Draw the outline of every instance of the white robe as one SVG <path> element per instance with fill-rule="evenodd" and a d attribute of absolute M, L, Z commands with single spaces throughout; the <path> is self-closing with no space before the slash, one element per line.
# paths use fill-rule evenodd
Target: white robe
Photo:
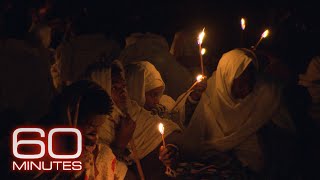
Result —
<path fill-rule="evenodd" d="M 287 119 L 289 120 L 281 124 L 284 126 L 294 127 L 288 116 L 282 116 L 279 119 L 277 114 L 280 110 L 280 91 L 273 85 L 261 82 L 257 82 L 253 91 L 248 96 L 243 99 L 239 100 L 234 99 L 231 94 L 231 87 L 234 79 L 240 76 L 253 59 L 243 51 L 236 49 L 224 54 L 219 63 L 217 70 L 213 73 L 212 77 L 208 79 L 208 85 L 206 90 L 202 95 L 201 99 L 191 118 L 189 126 L 185 129 L 184 134 L 186 141 L 183 142 L 183 147 L 185 151 L 195 157 L 204 156 L 212 150 L 225 151 L 233 149 L 241 162 L 249 166 L 261 166 L 262 153 L 258 141 L 256 133 L 263 125 L 273 118 L 277 116 L 276 121 Z M 183 113 L 183 104 L 181 108 Z"/>
<path fill-rule="evenodd" d="M 166 137 L 175 131 L 180 131 L 180 128 L 176 124 L 169 120 L 165 119 L 161 119 L 159 116 L 153 115 L 142 107 L 138 105 L 135 101 L 128 100 L 128 112 L 132 120 L 136 122 L 136 128 L 134 132 L 133 137 L 139 159 L 142 159 L 159 146 L 162 140 L 161 135 L 158 129 L 158 124 L 163 122 L 165 129 L 164 137 Z M 114 104 L 114 110 L 110 118 L 100 127 L 98 132 L 99 134 L 100 142 L 104 143 L 109 144 L 114 141 L 115 135 L 115 128 L 119 121 L 119 117 L 122 113 Z M 91 74 L 91 80 L 97 83 L 101 86 L 111 95 L 111 68 L 105 68 L 107 69 L 97 71 Z M 116 62 L 120 67 L 121 65 L 117 60 Z"/>
<path fill-rule="evenodd" d="M 141 61 L 139 62 L 129 64 L 125 67 L 126 71 L 126 79 L 127 83 L 128 93 L 131 99 L 137 102 L 140 106 L 144 107 L 146 99 L 144 94 L 148 91 L 162 86 L 165 87 L 165 84 L 159 72 L 158 71 L 152 64 L 147 61 Z M 170 96 L 164 95 L 160 98 L 160 104 L 164 105 L 168 110 L 171 110 L 175 103 L 175 102 Z"/>

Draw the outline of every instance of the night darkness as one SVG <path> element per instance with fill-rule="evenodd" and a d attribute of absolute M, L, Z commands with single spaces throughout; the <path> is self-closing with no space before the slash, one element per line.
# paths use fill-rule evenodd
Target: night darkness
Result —
<path fill-rule="evenodd" d="M 296 162 L 301 163 L 297 169 L 308 177 L 313 177 L 319 169 L 319 165 L 312 164 L 319 160 L 318 129 L 311 123 L 303 120 L 307 119 L 307 104 L 312 101 L 305 87 L 297 87 L 299 74 L 304 73 L 311 59 L 316 56 L 320 56 L 320 19 L 319 6 L 306 2 L 298 4 L 286 3 L 256 2 L 255 3 L 205 0 L 119 0 L 34 0 L 0 0 L 0 43 L 4 42 L 8 39 L 19 39 L 27 42 L 26 35 L 34 18 L 33 14 L 37 14 L 37 22 L 42 22 L 52 28 L 50 46 L 46 49 L 51 51 L 47 75 L 50 74 L 50 66 L 54 65 L 53 55 L 61 44 L 71 39 L 63 40 L 68 21 L 78 25 L 83 34 L 103 33 L 108 41 L 116 42 L 119 47 L 115 54 L 119 55 L 126 45 L 126 39 L 130 34 L 138 32 L 145 33 L 149 32 L 161 35 L 165 38 L 170 46 L 177 32 L 184 30 L 200 30 L 205 26 L 206 36 L 203 46 L 209 52 L 205 58 L 207 62 L 213 61 L 209 68 L 213 72 L 216 67 L 216 63 L 224 53 L 236 48 L 249 48 L 256 44 L 265 28 L 270 30 L 270 35 L 262 41 L 256 52 L 258 58 L 270 60 L 274 58 L 276 63 L 274 72 L 283 78 L 278 81 L 284 81 L 284 98 L 287 102 L 290 113 L 297 119 L 296 125 L 300 128 L 298 140 L 297 150 L 303 154 Z M 9 111 L 9 116 L 0 110 L 0 121 L 3 113 L 10 123 L 4 123 L 4 131 L 0 131 L 2 141 L 6 133 L 17 124 L 9 119 L 19 119 L 20 124 L 20 116 L 15 116 L 16 111 Z M 1 78 L 10 82 L 10 78 L 17 79 L 25 73 L 24 68 L 17 64 L 17 69 L 22 71 L 20 76 L 15 77 Z M 240 20 L 243 16 L 247 22 L 244 34 L 241 29 Z M 56 89 L 51 92 L 53 97 L 60 93 Z M 53 82 L 51 76 L 44 80 Z M 2 51 L 1 57 L 5 57 L 6 52 Z M 15 74 L 11 68 L 8 72 Z M 10 66 L 16 68 L 16 63 Z M 7 148 L 5 143 L 1 148 Z M 310 161 L 307 167 L 302 167 Z M 27 63 L 21 60 L 16 62 Z M 20 178 L 18 173 L 15 178 Z M 34 68 L 30 63 L 30 69 Z M 75 31 L 72 35 L 79 33 Z M 0 87 L 0 98 L 2 92 Z M 309 172 L 314 173 L 309 176 Z"/>
<path fill-rule="evenodd" d="M 246 47 L 252 46 L 259 38 L 261 33 L 266 28 L 271 28 L 271 36 L 265 41 L 261 45 L 260 49 L 267 49 L 281 58 L 298 71 L 300 64 L 306 61 L 319 52 L 317 45 L 320 38 L 320 22 L 316 7 L 311 4 L 306 3 L 285 5 L 285 3 L 278 3 L 277 5 L 267 2 L 256 3 L 235 2 L 227 2 L 203 0 L 197 1 L 151 1 L 142 0 L 130 1 L 101 1 L 69 0 L 71 1 L 57 0 L 48 1 L 34 0 L 23 1 L 15 0 L 5 0 L 3 3 L 4 14 L 10 12 L 10 8 L 15 9 L 21 9 L 20 12 L 29 12 L 33 8 L 50 7 L 46 15 L 46 19 L 65 18 L 71 14 L 85 8 L 87 13 L 93 14 L 94 20 L 106 34 L 120 42 L 123 47 L 124 43 L 123 38 L 133 32 L 153 32 L 165 36 L 169 44 L 171 43 L 175 32 L 185 28 L 191 27 L 198 28 L 206 27 L 208 38 L 210 43 L 210 47 L 218 56 L 232 48 L 239 47 L 240 35 L 241 31 L 239 23 L 241 17 L 247 18 L 247 25 L 245 37 L 246 41 Z M 19 24 L 18 20 L 15 24 Z"/>

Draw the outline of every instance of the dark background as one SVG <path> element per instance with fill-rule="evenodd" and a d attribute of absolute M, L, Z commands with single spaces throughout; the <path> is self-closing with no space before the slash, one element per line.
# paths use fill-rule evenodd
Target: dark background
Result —
<path fill-rule="evenodd" d="M 6 15 L 12 11 L 19 11 L 22 18 L 16 18 L 13 22 L 17 27 L 25 21 L 30 21 L 30 17 L 21 14 L 30 14 L 30 8 L 38 9 L 42 7 L 49 7 L 45 18 L 49 20 L 57 17 L 62 19 L 74 14 L 79 13 L 79 9 L 86 9 L 86 13 L 90 14 L 93 19 L 107 35 L 119 42 L 122 47 L 124 46 L 124 38 L 132 32 L 153 32 L 163 35 L 168 40 L 169 46 L 174 36 L 174 33 L 185 28 L 192 28 L 201 30 L 205 26 L 207 35 L 204 45 L 209 51 L 213 52 L 219 56 L 223 53 L 233 48 L 240 47 L 240 40 L 241 34 L 240 21 L 241 17 L 245 17 L 247 21 L 247 26 L 244 34 L 246 43 L 244 46 L 249 47 L 255 44 L 258 40 L 262 32 L 268 27 L 271 31 L 271 35 L 260 44 L 259 49 L 267 51 L 280 58 L 296 72 L 304 71 L 306 65 L 312 56 L 320 54 L 318 44 L 320 37 L 320 25 L 318 7 L 314 4 L 304 2 L 297 4 L 291 3 L 279 3 L 256 1 L 255 3 L 205 0 L 190 0 L 180 1 L 176 0 L 168 1 L 164 0 L 160 1 L 156 0 L 119 0 L 115 1 L 81 0 L 5 0 L 1 2 L 2 10 L 2 14 Z"/>

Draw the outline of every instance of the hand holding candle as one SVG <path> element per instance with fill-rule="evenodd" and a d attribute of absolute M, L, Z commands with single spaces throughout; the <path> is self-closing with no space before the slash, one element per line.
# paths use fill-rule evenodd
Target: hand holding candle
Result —
<path fill-rule="evenodd" d="M 159 123 L 159 131 L 162 137 L 162 142 L 163 146 L 160 149 L 160 157 L 159 155 L 160 160 L 162 160 L 165 165 L 166 163 L 166 170 L 165 174 L 166 174 L 170 177 L 176 177 L 176 172 L 170 168 L 170 166 L 172 159 L 170 159 L 172 154 L 172 152 L 167 149 L 164 137 L 164 125 L 161 123 Z M 167 158 L 162 158 L 162 157 L 166 157 Z"/>
<path fill-rule="evenodd" d="M 205 76 L 204 76 L 200 74 L 200 76 L 199 74 L 196 78 L 196 80 L 192 86 L 185 92 L 182 98 L 179 98 L 179 99 L 176 103 L 174 107 L 173 106 L 172 111 L 176 110 L 175 109 L 184 98 L 188 95 L 189 95 L 189 92 L 193 90 L 195 89 L 193 88 L 197 87 L 195 86 L 204 80 L 205 78 Z"/>

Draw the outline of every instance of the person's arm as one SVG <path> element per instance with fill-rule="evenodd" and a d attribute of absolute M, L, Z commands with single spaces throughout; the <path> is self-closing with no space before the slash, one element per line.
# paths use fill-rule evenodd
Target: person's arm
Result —
<path fill-rule="evenodd" d="M 192 96 L 189 96 L 186 101 L 185 106 L 185 117 L 184 126 L 187 127 L 188 127 L 189 123 L 194 112 L 197 106 L 199 101 L 195 101 L 190 97 Z"/>
<path fill-rule="evenodd" d="M 128 157 L 129 156 L 131 152 L 126 148 L 133 135 L 136 125 L 136 123 L 131 119 L 129 115 L 125 116 L 127 117 L 122 117 L 120 121 L 119 127 L 116 130 L 115 140 L 110 144 L 110 147 L 115 155 L 119 161 L 122 161 L 128 163 L 129 160 Z"/>
<path fill-rule="evenodd" d="M 185 106 L 185 118 L 184 125 L 186 128 L 189 124 L 193 114 L 197 106 L 199 101 L 200 101 L 202 94 L 205 90 L 207 86 L 207 84 L 206 80 L 203 80 L 194 87 L 192 92 L 190 94 L 186 101 Z"/>

